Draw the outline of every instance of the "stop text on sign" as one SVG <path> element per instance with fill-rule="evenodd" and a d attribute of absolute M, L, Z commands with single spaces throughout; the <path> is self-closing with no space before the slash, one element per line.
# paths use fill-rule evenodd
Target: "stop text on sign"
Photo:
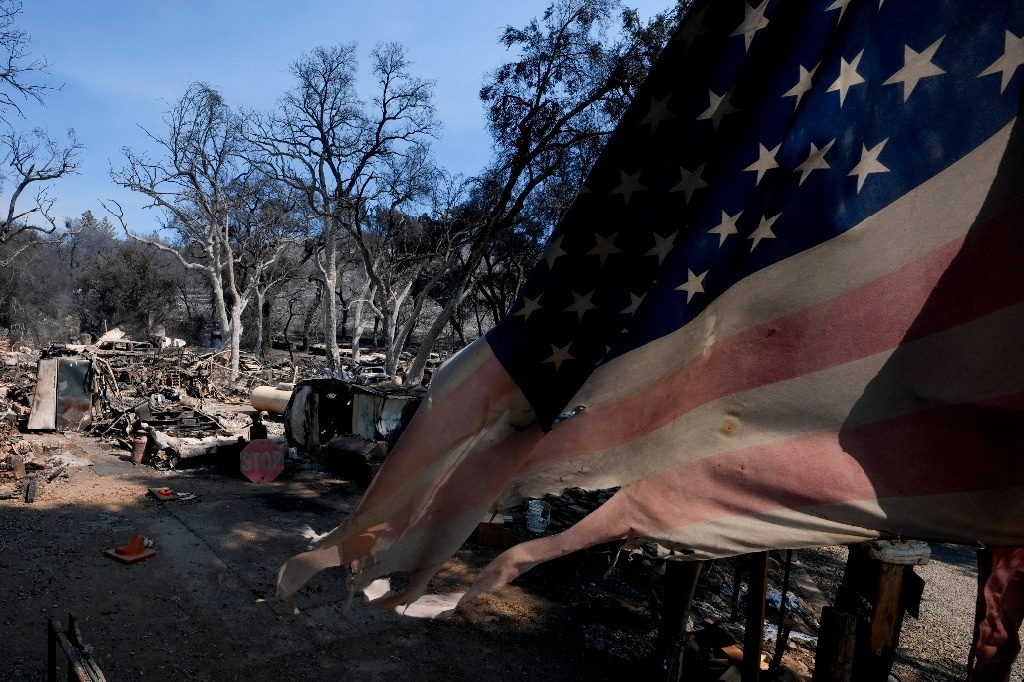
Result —
<path fill-rule="evenodd" d="M 275 442 L 267 439 L 258 439 L 251 442 L 243 449 L 240 455 L 240 470 L 251 482 L 258 483 L 274 480 L 284 469 L 284 452 Z"/>

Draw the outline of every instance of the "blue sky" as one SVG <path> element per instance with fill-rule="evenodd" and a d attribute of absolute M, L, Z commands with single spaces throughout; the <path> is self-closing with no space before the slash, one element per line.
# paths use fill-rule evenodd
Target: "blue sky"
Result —
<path fill-rule="evenodd" d="M 362 64 L 376 41 L 398 41 L 405 45 L 417 76 L 436 80 L 436 106 L 444 127 L 434 149 L 442 167 L 471 176 L 486 162 L 490 149 L 477 94 L 484 74 L 508 58 L 496 39 L 504 25 L 522 26 L 545 10 L 547 0 L 362 0 L 297 0 L 287 3 L 274 0 L 106 0 L 26 0 L 17 25 L 31 35 L 31 54 L 45 57 L 52 63 L 50 83 L 64 86 L 49 96 L 45 107 L 25 106 L 26 119 L 14 123 L 26 127 L 43 126 L 56 136 L 71 126 L 86 148 L 80 156 L 81 174 L 55 182 L 51 191 L 60 223 L 87 210 L 103 216 L 100 200 L 115 199 L 124 206 L 133 231 L 149 232 L 157 225 L 153 211 L 143 211 L 141 199 L 114 186 L 108 169 L 123 166 L 122 147 L 146 148 L 147 140 L 140 126 L 162 134 L 162 115 L 192 81 L 205 81 L 220 90 L 232 107 L 267 109 L 293 84 L 287 69 L 294 60 L 317 46 L 357 41 Z M 673 0 L 625 0 L 624 5 L 637 8 L 645 19 L 673 4 Z"/>

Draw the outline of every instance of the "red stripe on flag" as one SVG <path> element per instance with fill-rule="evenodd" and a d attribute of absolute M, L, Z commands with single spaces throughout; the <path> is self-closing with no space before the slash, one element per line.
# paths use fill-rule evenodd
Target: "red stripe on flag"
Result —
<path fill-rule="evenodd" d="M 1018 417 L 1024 406 L 1024 393 L 1001 397 L 996 407 L 986 404 L 937 408 L 831 432 L 807 435 L 693 461 L 626 488 L 577 525 L 599 529 L 605 539 L 633 536 L 642 537 L 720 518 L 760 514 L 781 509 L 793 509 L 888 498 L 901 498 L 1024 486 L 1024 425 Z M 968 455 L 973 452 L 985 452 L 984 463 Z M 899 532 L 898 519 L 892 519 L 892 532 Z M 713 496 L 702 495 L 701 491 L 715 491 Z M 688 495 L 679 495 L 684 490 L 694 491 Z"/>
<path fill-rule="evenodd" d="M 842 296 L 719 341 L 680 368 L 677 372 L 640 394 L 592 407 L 558 427 L 562 437 L 541 443 L 531 457 L 533 464 L 568 460 L 625 443 L 668 424 L 697 407 L 732 394 L 834 367 L 895 348 L 898 344 L 962 324 L 1024 300 L 1024 270 L 1018 258 L 1024 251 L 1024 231 L 1019 229 L 1019 211 L 1014 211 L 975 229 L 963 250 L 964 240 L 958 240 Z M 956 257 L 959 265 L 957 295 L 939 305 L 927 305 L 939 280 Z"/>
<path fill-rule="evenodd" d="M 584 547 L 626 538 L 682 537 L 677 531 L 724 519 L 750 517 L 788 509 L 820 510 L 821 518 L 844 524 L 863 517 L 863 511 L 850 507 L 850 518 L 844 518 L 841 505 L 876 500 L 885 516 L 872 530 L 909 536 L 900 525 L 920 526 L 919 518 L 899 518 L 906 505 L 886 506 L 886 499 L 905 500 L 928 496 L 993 490 L 993 505 L 1000 491 L 1017 499 L 1013 488 L 1024 485 L 1024 426 L 1018 417 L 1024 406 L 1024 392 L 984 404 L 938 408 L 831 432 L 812 434 L 697 460 L 628 486 L 565 532 L 512 547 L 487 565 L 465 596 L 464 601 L 511 580 L 541 562 Z M 951 526 L 940 529 L 949 537 L 969 537 L 985 543 L 988 530 L 1000 525 L 964 512 L 955 528 L 957 509 L 950 509 Z M 777 537 L 752 538 L 749 547 L 774 547 Z M 984 452 L 984 463 L 968 455 L 973 452 Z"/>

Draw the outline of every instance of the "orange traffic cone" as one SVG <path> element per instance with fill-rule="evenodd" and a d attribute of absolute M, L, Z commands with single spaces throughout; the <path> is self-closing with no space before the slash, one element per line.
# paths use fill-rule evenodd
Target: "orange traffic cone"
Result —
<path fill-rule="evenodd" d="M 143 552 L 145 548 L 145 539 L 143 535 L 137 534 L 129 543 L 123 546 L 116 548 L 116 552 L 122 555 L 129 556 L 137 555 Z"/>
<path fill-rule="evenodd" d="M 152 548 L 153 542 L 140 534 L 136 534 L 128 544 L 112 549 L 105 550 L 106 555 L 122 563 L 129 564 L 154 556 L 157 552 Z"/>

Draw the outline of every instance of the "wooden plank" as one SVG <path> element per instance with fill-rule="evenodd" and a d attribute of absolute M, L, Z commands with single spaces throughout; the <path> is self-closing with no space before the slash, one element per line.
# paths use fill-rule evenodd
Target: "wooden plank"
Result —
<path fill-rule="evenodd" d="M 895 651 L 902 617 L 902 606 L 901 593 L 906 566 L 882 562 L 872 618 L 870 646 L 873 654 L 886 656 Z"/>
<path fill-rule="evenodd" d="M 699 581 L 704 561 L 667 561 L 665 565 L 664 586 L 664 598 L 661 631 L 658 638 L 668 665 L 666 682 L 683 682 L 687 677 L 688 671 L 685 658 L 685 627 Z"/>
<path fill-rule="evenodd" d="M 769 552 L 759 552 L 749 555 L 750 575 L 748 585 L 742 668 L 741 666 L 742 682 L 758 682 L 760 675 L 767 586 Z"/>
<path fill-rule="evenodd" d="M 58 360 L 53 357 L 39 360 L 34 398 L 27 425 L 28 430 L 52 430 L 56 428 L 56 402 L 57 372 Z"/>

